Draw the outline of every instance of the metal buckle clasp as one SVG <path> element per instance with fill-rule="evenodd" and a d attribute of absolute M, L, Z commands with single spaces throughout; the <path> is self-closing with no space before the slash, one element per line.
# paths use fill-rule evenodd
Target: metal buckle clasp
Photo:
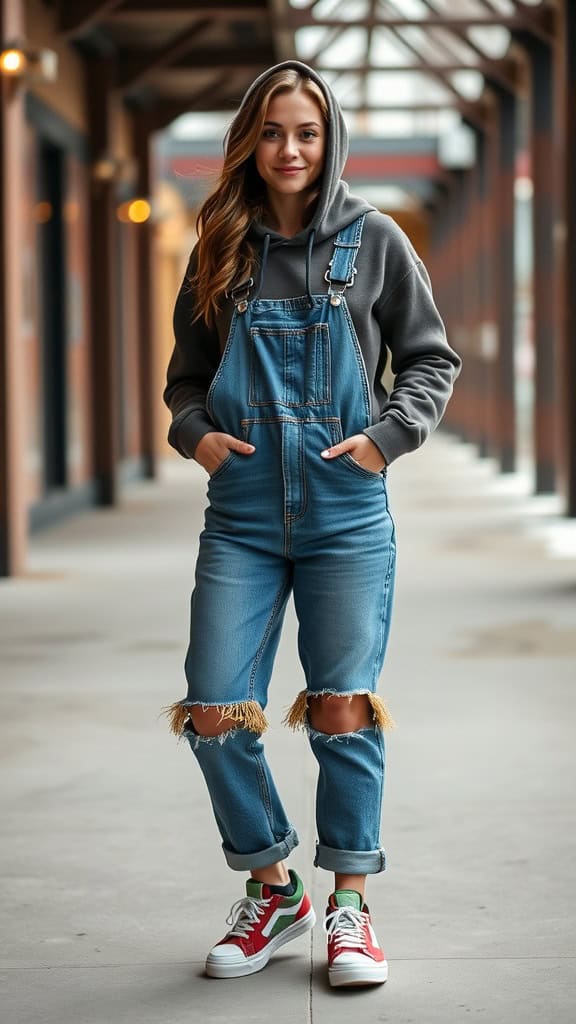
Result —
<path fill-rule="evenodd" d="M 247 310 L 249 293 L 254 284 L 254 280 L 251 276 L 247 281 L 242 282 L 226 292 L 226 296 L 232 299 L 236 310 L 239 313 L 243 313 Z"/>
<path fill-rule="evenodd" d="M 352 275 L 344 282 L 337 282 L 344 286 L 340 288 L 333 288 L 334 283 L 330 276 L 330 272 L 333 262 L 332 258 L 329 263 L 328 268 L 325 273 L 324 278 L 329 285 L 328 294 L 330 298 L 330 304 L 333 306 L 340 306 L 342 299 L 342 297 L 346 288 L 353 287 L 357 271 L 356 267 L 352 268 Z"/>

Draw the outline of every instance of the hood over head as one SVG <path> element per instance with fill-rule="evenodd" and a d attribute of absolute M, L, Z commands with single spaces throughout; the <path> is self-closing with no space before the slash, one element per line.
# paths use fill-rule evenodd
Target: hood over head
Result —
<path fill-rule="evenodd" d="M 253 221 L 250 234 L 259 238 L 270 236 L 271 244 L 300 245 L 305 243 L 312 230 L 317 242 L 332 236 L 363 213 L 376 209 L 361 197 L 351 194 L 347 184 L 341 177 L 348 153 L 348 132 L 338 101 L 328 85 L 315 70 L 298 60 L 287 60 L 266 70 L 251 84 L 242 101 L 240 110 L 254 90 L 274 74 L 284 69 L 295 69 L 313 80 L 319 87 L 325 96 L 329 112 L 324 169 L 321 182 L 321 189 L 314 215 L 304 230 L 292 238 L 286 239 L 268 227 Z"/>

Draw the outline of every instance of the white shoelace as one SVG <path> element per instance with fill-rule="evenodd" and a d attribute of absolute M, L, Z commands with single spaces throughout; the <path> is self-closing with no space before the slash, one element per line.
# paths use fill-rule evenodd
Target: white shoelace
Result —
<path fill-rule="evenodd" d="M 365 926 L 366 922 L 366 914 L 352 907 L 339 907 L 327 915 L 324 922 L 324 928 L 329 938 L 334 941 L 337 950 L 344 948 L 357 948 L 365 952 L 367 951 Z"/>
<path fill-rule="evenodd" d="M 270 903 L 270 899 L 258 899 L 251 897 L 244 897 L 234 903 L 226 920 L 226 923 L 231 926 L 228 935 L 243 938 L 247 938 L 254 925 Z"/>

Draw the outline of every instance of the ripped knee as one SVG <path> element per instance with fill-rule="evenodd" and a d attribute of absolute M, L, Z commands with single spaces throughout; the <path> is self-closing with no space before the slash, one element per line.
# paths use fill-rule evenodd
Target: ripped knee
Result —
<path fill-rule="evenodd" d="M 238 703 L 215 705 L 176 703 L 163 710 L 169 719 L 171 732 L 180 738 L 187 729 L 191 729 L 198 735 L 208 737 L 218 736 L 235 729 L 242 729 L 259 734 L 265 732 L 268 726 L 262 707 L 255 701 L 243 701 Z"/>
<path fill-rule="evenodd" d="M 189 721 L 191 721 L 194 731 L 199 735 L 208 737 L 220 735 L 235 728 L 236 724 L 231 717 L 224 717 L 220 708 L 216 707 L 207 707 L 195 706 L 190 709 Z"/>
<path fill-rule="evenodd" d="M 301 729 L 306 730 L 310 726 L 313 730 L 330 735 L 349 733 L 372 727 L 391 729 L 395 724 L 383 700 L 376 694 L 370 692 L 358 693 L 321 693 L 314 696 L 305 690 L 299 694 L 294 703 L 285 716 L 284 723 L 294 730 Z"/>
<path fill-rule="evenodd" d="M 354 732 L 364 728 L 368 728 L 374 723 L 370 704 L 366 694 L 354 694 L 339 696 L 328 694 L 321 694 L 311 699 L 308 711 L 310 725 L 316 731 L 331 735 Z"/>

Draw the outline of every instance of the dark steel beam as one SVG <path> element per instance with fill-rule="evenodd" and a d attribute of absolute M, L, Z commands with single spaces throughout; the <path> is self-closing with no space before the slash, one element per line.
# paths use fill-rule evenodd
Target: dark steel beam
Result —
<path fill-rule="evenodd" d="M 210 24 L 210 19 L 197 20 L 164 46 L 157 50 L 142 52 L 127 51 L 119 56 L 116 62 L 118 87 L 123 90 L 134 88 L 159 69 L 172 64 L 182 57 L 197 43 L 198 39 Z"/>
<path fill-rule="evenodd" d="M 564 382 L 565 427 L 564 432 L 567 514 L 576 517 L 576 402 L 574 398 L 576 391 L 576 190 L 573 185 L 576 180 L 576 135 L 574 128 L 576 121 L 576 5 L 567 3 L 565 7 L 565 28 L 563 44 L 566 73 L 566 90 L 563 123 L 564 145 L 564 174 L 565 238 L 564 263 Z"/>
<path fill-rule="evenodd" d="M 535 359 L 534 388 L 535 394 L 534 419 L 535 488 L 537 493 L 555 492 L 558 457 L 558 398 L 556 384 L 558 352 L 558 326 L 554 305 L 556 268 L 553 237 L 555 217 L 554 199 L 555 181 L 555 168 L 553 159 L 555 108 L 553 89 L 553 56 L 550 46 L 528 33 L 517 33 L 514 38 L 526 51 L 529 58 L 531 91 L 530 113 L 531 121 L 530 144 L 533 187 L 532 211 L 533 219 L 533 311 Z"/>
<path fill-rule="evenodd" d="M 515 278 L 514 187 L 516 150 L 516 122 L 517 112 L 515 99 L 507 90 L 496 91 L 498 103 L 497 119 L 498 145 L 498 179 L 496 183 L 497 200 L 497 236 L 495 240 L 495 258 L 497 266 L 498 343 L 497 383 L 498 405 L 498 443 L 500 466 L 503 472 L 515 471 L 517 458 L 516 429 L 514 343 L 515 312 L 514 308 Z"/>
<path fill-rule="evenodd" d="M 96 180 L 93 176 L 90 185 L 90 236 L 89 257 L 92 360 L 91 382 L 93 389 L 93 402 L 94 418 L 92 426 L 94 473 L 98 488 L 98 503 L 107 506 L 116 505 L 119 495 L 118 461 L 119 457 L 119 386 L 117 368 L 117 267 L 115 204 L 115 184 L 113 180 Z M 88 128 L 92 149 L 92 160 L 113 151 L 112 124 L 113 62 L 92 58 L 85 58 L 85 92 L 88 116 Z"/>
<path fill-rule="evenodd" d="M 149 118 L 149 127 L 151 131 L 158 131 L 163 129 L 177 118 L 187 113 L 200 112 L 212 112 L 226 110 L 239 105 L 239 99 L 235 99 L 233 103 L 222 96 L 222 90 L 230 88 L 230 75 L 219 75 L 210 85 L 184 100 L 165 97 L 157 97 L 155 103 L 146 111 Z"/>
<path fill-rule="evenodd" d="M 133 0 L 124 0 L 121 11 L 117 14 L 154 15 L 164 17 L 168 14 L 184 14 L 198 18 L 210 17 L 214 20 L 226 19 L 231 20 L 244 20 L 261 17 L 268 14 L 267 4 L 261 0 L 257 0 L 253 3 L 234 3 L 229 0 L 225 3 L 214 2 L 211 6 L 203 6 L 191 4 L 189 0 Z"/>
<path fill-rule="evenodd" d="M 515 91 L 519 88 L 517 67 L 514 61 L 504 57 L 498 60 L 491 59 L 486 54 L 464 30 L 451 29 L 451 34 L 464 43 L 479 59 L 474 68 L 482 73 L 488 82 L 495 81 L 505 88 L 511 91 Z M 435 33 L 432 37 L 436 46 L 440 46 L 452 59 L 455 55 L 453 49 L 447 46 L 445 40 L 439 40 Z M 429 0 L 423 0 L 426 6 L 432 13 L 437 14 L 436 9 Z"/>
<path fill-rule="evenodd" d="M 325 72 L 368 73 L 372 71 L 390 73 L 418 72 L 427 74 L 436 73 L 442 76 L 451 73 L 463 70 L 474 70 L 483 71 L 479 65 L 472 65 L 468 62 L 462 61 L 450 63 L 436 64 L 422 60 L 408 65 L 386 64 L 374 64 L 348 65 L 344 68 L 324 64 L 319 61 L 317 65 L 320 73 Z"/>
<path fill-rule="evenodd" d="M 165 104 L 172 104 L 183 112 L 214 112 L 228 110 L 232 107 L 238 106 L 246 87 L 240 92 L 235 91 L 232 96 L 228 81 L 225 95 L 207 95 L 200 100 L 195 96 L 182 100 L 167 96 L 160 96 L 158 102 Z M 339 104 L 343 110 L 353 113 L 368 113 L 372 112 L 385 113 L 389 112 L 400 113 L 415 113 L 436 112 L 457 109 L 456 105 L 448 102 L 444 103 L 423 103 L 419 102 L 399 104 L 375 104 L 368 106 L 363 105 L 357 106 L 343 102 Z"/>
<path fill-rule="evenodd" d="M 23 334 L 22 282 L 20 257 L 27 244 L 26 223 L 22 213 L 26 195 L 23 186 L 23 165 L 25 118 L 23 91 L 4 75 L 0 79 L 0 577 L 16 575 L 25 571 L 27 536 L 27 505 L 26 427 L 27 423 L 26 380 L 32 369 L 27 364 L 25 338 Z M 23 0 L 0 3 L 0 37 L 4 40 L 23 38 L 25 27 L 25 12 Z M 40 403 L 40 393 L 33 400 Z"/>
<path fill-rule="evenodd" d="M 499 345 L 499 279 L 500 255 L 497 250 L 500 227 L 499 178 L 500 173 L 499 160 L 498 118 L 495 112 L 484 140 L 484 163 L 482 181 L 483 205 L 482 223 L 483 229 L 484 273 L 484 300 L 482 349 L 486 365 L 487 386 L 485 398 L 485 454 L 498 458 L 500 448 L 498 427 L 500 418 L 498 349 Z"/>
<path fill-rule="evenodd" d="M 74 37 L 83 33 L 99 21 L 111 14 L 121 6 L 122 0 L 78 0 L 73 4 L 66 0 L 60 0 L 58 7 L 59 18 L 58 22 L 59 32 L 66 37 Z"/>
<path fill-rule="evenodd" d="M 549 3 L 542 3 L 537 7 L 532 6 L 518 0 L 512 0 L 516 9 L 520 12 L 526 23 L 526 29 L 545 43 L 551 44 L 555 41 L 557 34 L 557 13 L 553 5 Z M 571 0 L 568 0 L 567 6 L 570 6 Z"/>
<path fill-rule="evenodd" d="M 550 156 L 553 151 L 554 111 L 552 54 L 549 46 L 531 36 L 532 92 L 531 114 L 532 124 L 533 230 L 534 244 L 534 281 L 535 405 L 534 444 L 536 468 L 535 488 L 537 493 L 555 492 L 558 462 L 558 397 L 556 388 L 558 359 L 558 325 L 554 302 L 554 288 L 556 264 L 554 250 L 554 234 L 555 212 L 554 208 L 555 168 Z"/>
<path fill-rule="evenodd" d="M 397 38 L 402 47 L 414 56 L 418 62 L 425 62 L 427 69 L 427 73 L 438 80 L 444 88 L 448 90 L 456 98 L 456 106 L 463 118 L 479 128 L 483 128 L 485 119 L 481 103 L 471 103 L 464 98 L 451 81 L 449 75 L 426 60 L 420 49 L 413 44 L 400 32 L 399 28 L 389 25 L 395 15 L 384 14 L 385 18 L 392 34 Z M 388 7 L 395 11 L 397 10 L 396 5 L 389 2 Z"/>
<path fill-rule="evenodd" d="M 156 443 L 157 432 L 156 397 L 157 385 L 154 355 L 154 284 L 153 261 L 154 225 L 148 221 L 137 226 L 136 245 L 136 266 L 138 334 L 138 381 L 141 452 L 145 469 L 145 476 L 150 479 L 157 475 Z M 137 165 L 136 191 L 139 196 L 150 197 L 153 191 L 151 160 L 151 142 L 152 126 L 146 111 L 135 111 L 132 117 L 133 147 Z"/>
<path fill-rule="evenodd" d="M 150 53 L 150 74 L 161 66 L 180 71 L 193 71 L 218 70 L 224 68 L 236 70 L 244 69 L 257 71 L 261 68 L 265 69 L 275 62 L 275 55 L 271 47 L 261 45 L 252 49 L 240 48 L 225 50 L 221 48 L 217 49 L 212 48 L 185 53 L 179 58 L 163 61 L 161 65 L 154 63 L 154 54 Z M 139 58 L 146 67 L 146 57 L 143 53 Z"/>
<path fill-rule="evenodd" d="M 532 30 L 536 27 L 523 14 L 501 15 L 491 17 L 445 17 L 440 15 L 426 18 L 392 17 L 381 15 L 345 22 L 346 28 L 360 25 L 365 28 L 381 27 L 386 28 L 397 28 L 416 27 L 426 30 L 431 28 L 464 29 L 475 27 L 506 27 L 519 30 Z M 283 20 L 286 25 L 295 30 L 299 28 L 312 26 L 341 27 L 344 20 L 331 17 L 314 18 L 309 9 L 299 8 L 290 11 Z"/>

